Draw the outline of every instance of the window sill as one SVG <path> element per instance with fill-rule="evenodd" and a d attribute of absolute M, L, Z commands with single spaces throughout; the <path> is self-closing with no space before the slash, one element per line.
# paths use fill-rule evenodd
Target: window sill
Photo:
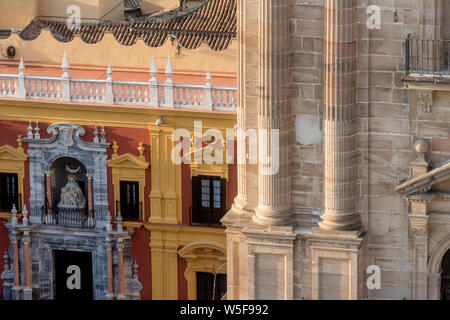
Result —
<path fill-rule="evenodd" d="M 0 212 L 0 219 L 3 219 L 8 221 L 9 223 L 11 220 L 12 214 L 9 212 Z M 22 217 L 22 214 L 19 214 L 18 212 L 17 217 L 18 219 Z"/>
<path fill-rule="evenodd" d="M 141 221 L 123 221 L 122 224 L 122 226 L 128 229 L 138 229 L 144 225 L 145 224 Z"/>

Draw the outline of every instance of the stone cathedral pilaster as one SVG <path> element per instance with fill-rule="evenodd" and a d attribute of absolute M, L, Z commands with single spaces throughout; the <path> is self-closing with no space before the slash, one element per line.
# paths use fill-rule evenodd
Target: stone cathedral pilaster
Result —
<path fill-rule="evenodd" d="M 325 33 L 324 37 L 325 53 L 325 89 L 324 136 L 324 209 L 323 220 L 320 224 L 321 228 L 329 230 L 356 230 L 360 228 L 361 222 L 356 209 L 357 201 L 357 195 L 356 180 L 357 176 L 356 157 L 356 133 L 357 128 L 355 115 L 356 111 L 356 64 L 357 42 L 357 13 L 355 0 L 327 0 L 325 10 Z"/>
<path fill-rule="evenodd" d="M 254 221 L 259 224 L 266 225 L 290 225 L 294 222 L 291 207 L 291 188 L 289 168 L 289 159 L 290 135 L 292 128 L 292 122 L 290 92 L 290 40 L 289 36 L 290 24 L 290 2 L 286 0 L 262 0 L 260 5 L 259 46 L 260 71 L 259 76 L 260 100 L 258 112 L 259 146 L 258 172 L 259 188 L 258 206 L 255 211 Z"/>

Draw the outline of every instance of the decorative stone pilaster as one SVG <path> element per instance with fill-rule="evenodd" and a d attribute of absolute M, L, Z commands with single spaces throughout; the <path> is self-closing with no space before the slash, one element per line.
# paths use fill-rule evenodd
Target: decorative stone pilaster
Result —
<path fill-rule="evenodd" d="M 14 295 L 14 299 L 17 300 L 21 300 L 20 289 L 20 276 L 19 255 L 19 240 L 15 230 L 14 232 L 14 229 L 11 233 L 10 241 L 12 242 L 13 247 L 14 269 L 14 285 L 12 289 Z"/>
<path fill-rule="evenodd" d="M 124 246 L 120 238 L 117 244 L 118 265 L 118 299 L 121 300 L 126 299 L 125 292 L 124 270 L 124 259 L 123 252 Z"/>
<path fill-rule="evenodd" d="M 292 126 L 290 91 L 290 39 L 289 35 L 290 27 L 290 0 L 261 0 L 259 7 L 260 26 L 259 35 L 260 83 L 258 119 L 259 137 L 259 159 L 258 164 L 259 192 L 258 203 L 253 220 L 257 223 L 263 225 L 292 225 L 294 220 L 291 208 L 291 187 L 289 167 L 289 157 L 290 137 Z"/>
<path fill-rule="evenodd" d="M 32 300 L 32 276 L 31 255 L 31 250 L 30 245 L 31 241 L 30 239 L 29 232 L 25 230 L 23 238 L 24 262 L 24 300 Z"/>
<path fill-rule="evenodd" d="M 360 218 L 357 212 L 357 193 L 356 180 L 357 176 L 356 155 L 356 138 L 357 128 L 355 119 L 356 97 L 356 67 L 357 37 L 357 0 L 325 0 L 325 7 L 325 94 L 324 131 L 324 209 L 323 220 L 320 224 L 321 228 L 328 230 L 358 230 L 361 225 Z"/>

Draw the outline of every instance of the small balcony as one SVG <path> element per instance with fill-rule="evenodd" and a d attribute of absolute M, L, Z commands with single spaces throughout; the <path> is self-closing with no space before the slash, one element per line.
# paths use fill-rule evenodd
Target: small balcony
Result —
<path fill-rule="evenodd" d="M 450 81 L 450 40 L 436 40 L 420 39 L 408 37 L 405 42 L 405 66 L 406 80 L 427 81 L 436 81 L 434 80 Z"/>
<path fill-rule="evenodd" d="M 50 207 L 46 204 L 42 209 L 42 223 L 45 225 L 51 225 L 65 227 L 69 228 L 92 229 L 96 227 L 96 223 L 94 214 L 94 210 L 89 211 L 88 208 L 81 209 L 73 208 L 59 208 L 56 206 Z"/>
<path fill-rule="evenodd" d="M 119 201 L 116 201 L 116 217 L 120 214 L 124 222 L 142 222 L 143 220 L 143 204 L 142 202 L 134 203 L 127 203 Z"/>
<path fill-rule="evenodd" d="M 225 228 L 220 221 L 224 215 L 228 210 L 208 208 L 195 209 L 192 205 L 189 208 L 189 220 L 191 226 L 208 227 L 213 228 Z"/>

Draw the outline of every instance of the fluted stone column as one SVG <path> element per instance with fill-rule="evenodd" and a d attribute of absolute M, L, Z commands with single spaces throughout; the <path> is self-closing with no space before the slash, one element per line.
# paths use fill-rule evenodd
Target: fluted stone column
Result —
<path fill-rule="evenodd" d="M 237 27 L 238 49 L 239 64 L 238 67 L 238 93 L 237 116 L 237 158 L 236 156 L 237 166 L 238 190 L 231 211 L 233 215 L 251 217 L 251 213 L 247 211 L 248 207 L 247 186 L 247 181 L 248 177 L 247 172 L 248 167 L 247 162 L 247 151 L 246 132 L 247 128 L 246 111 L 247 99 L 246 99 L 248 79 L 246 71 L 246 45 L 245 22 L 245 15 L 246 1 L 237 1 L 237 18 L 238 22 Z"/>
<path fill-rule="evenodd" d="M 29 232 L 25 232 L 24 235 L 23 239 L 24 253 L 24 276 L 25 280 L 24 295 L 24 300 L 32 300 L 32 274 L 31 253 L 31 249 L 30 245 L 31 241 L 30 237 Z"/>
<path fill-rule="evenodd" d="M 357 0 L 326 0 L 325 15 L 325 101 L 324 124 L 324 192 L 325 196 L 323 220 L 320 224 L 321 229 L 332 230 L 356 230 L 360 228 L 360 218 L 356 210 L 357 196 L 356 180 L 357 176 L 356 155 L 356 134 L 357 128 L 355 119 L 356 99 L 356 90 L 355 86 L 356 78 L 357 26 Z"/>
<path fill-rule="evenodd" d="M 260 132 L 258 145 L 260 154 L 258 164 L 259 192 L 258 205 L 255 211 L 254 221 L 259 224 L 266 225 L 291 225 L 293 221 L 293 215 L 291 209 L 291 186 L 289 170 L 289 158 L 290 134 L 292 127 L 290 92 L 291 71 L 290 58 L 290 0 L 261 0 L 259 6 L 259 62 L 260 66 L 259 81 L 259 92 L 258 127 Z M 278 157 L 279 166 L 274 166 L 275 171 L 271 172 L 269 161 L 264 161 L 266 156 L 271 157 L 272 165 L 274 159 Z"/>

